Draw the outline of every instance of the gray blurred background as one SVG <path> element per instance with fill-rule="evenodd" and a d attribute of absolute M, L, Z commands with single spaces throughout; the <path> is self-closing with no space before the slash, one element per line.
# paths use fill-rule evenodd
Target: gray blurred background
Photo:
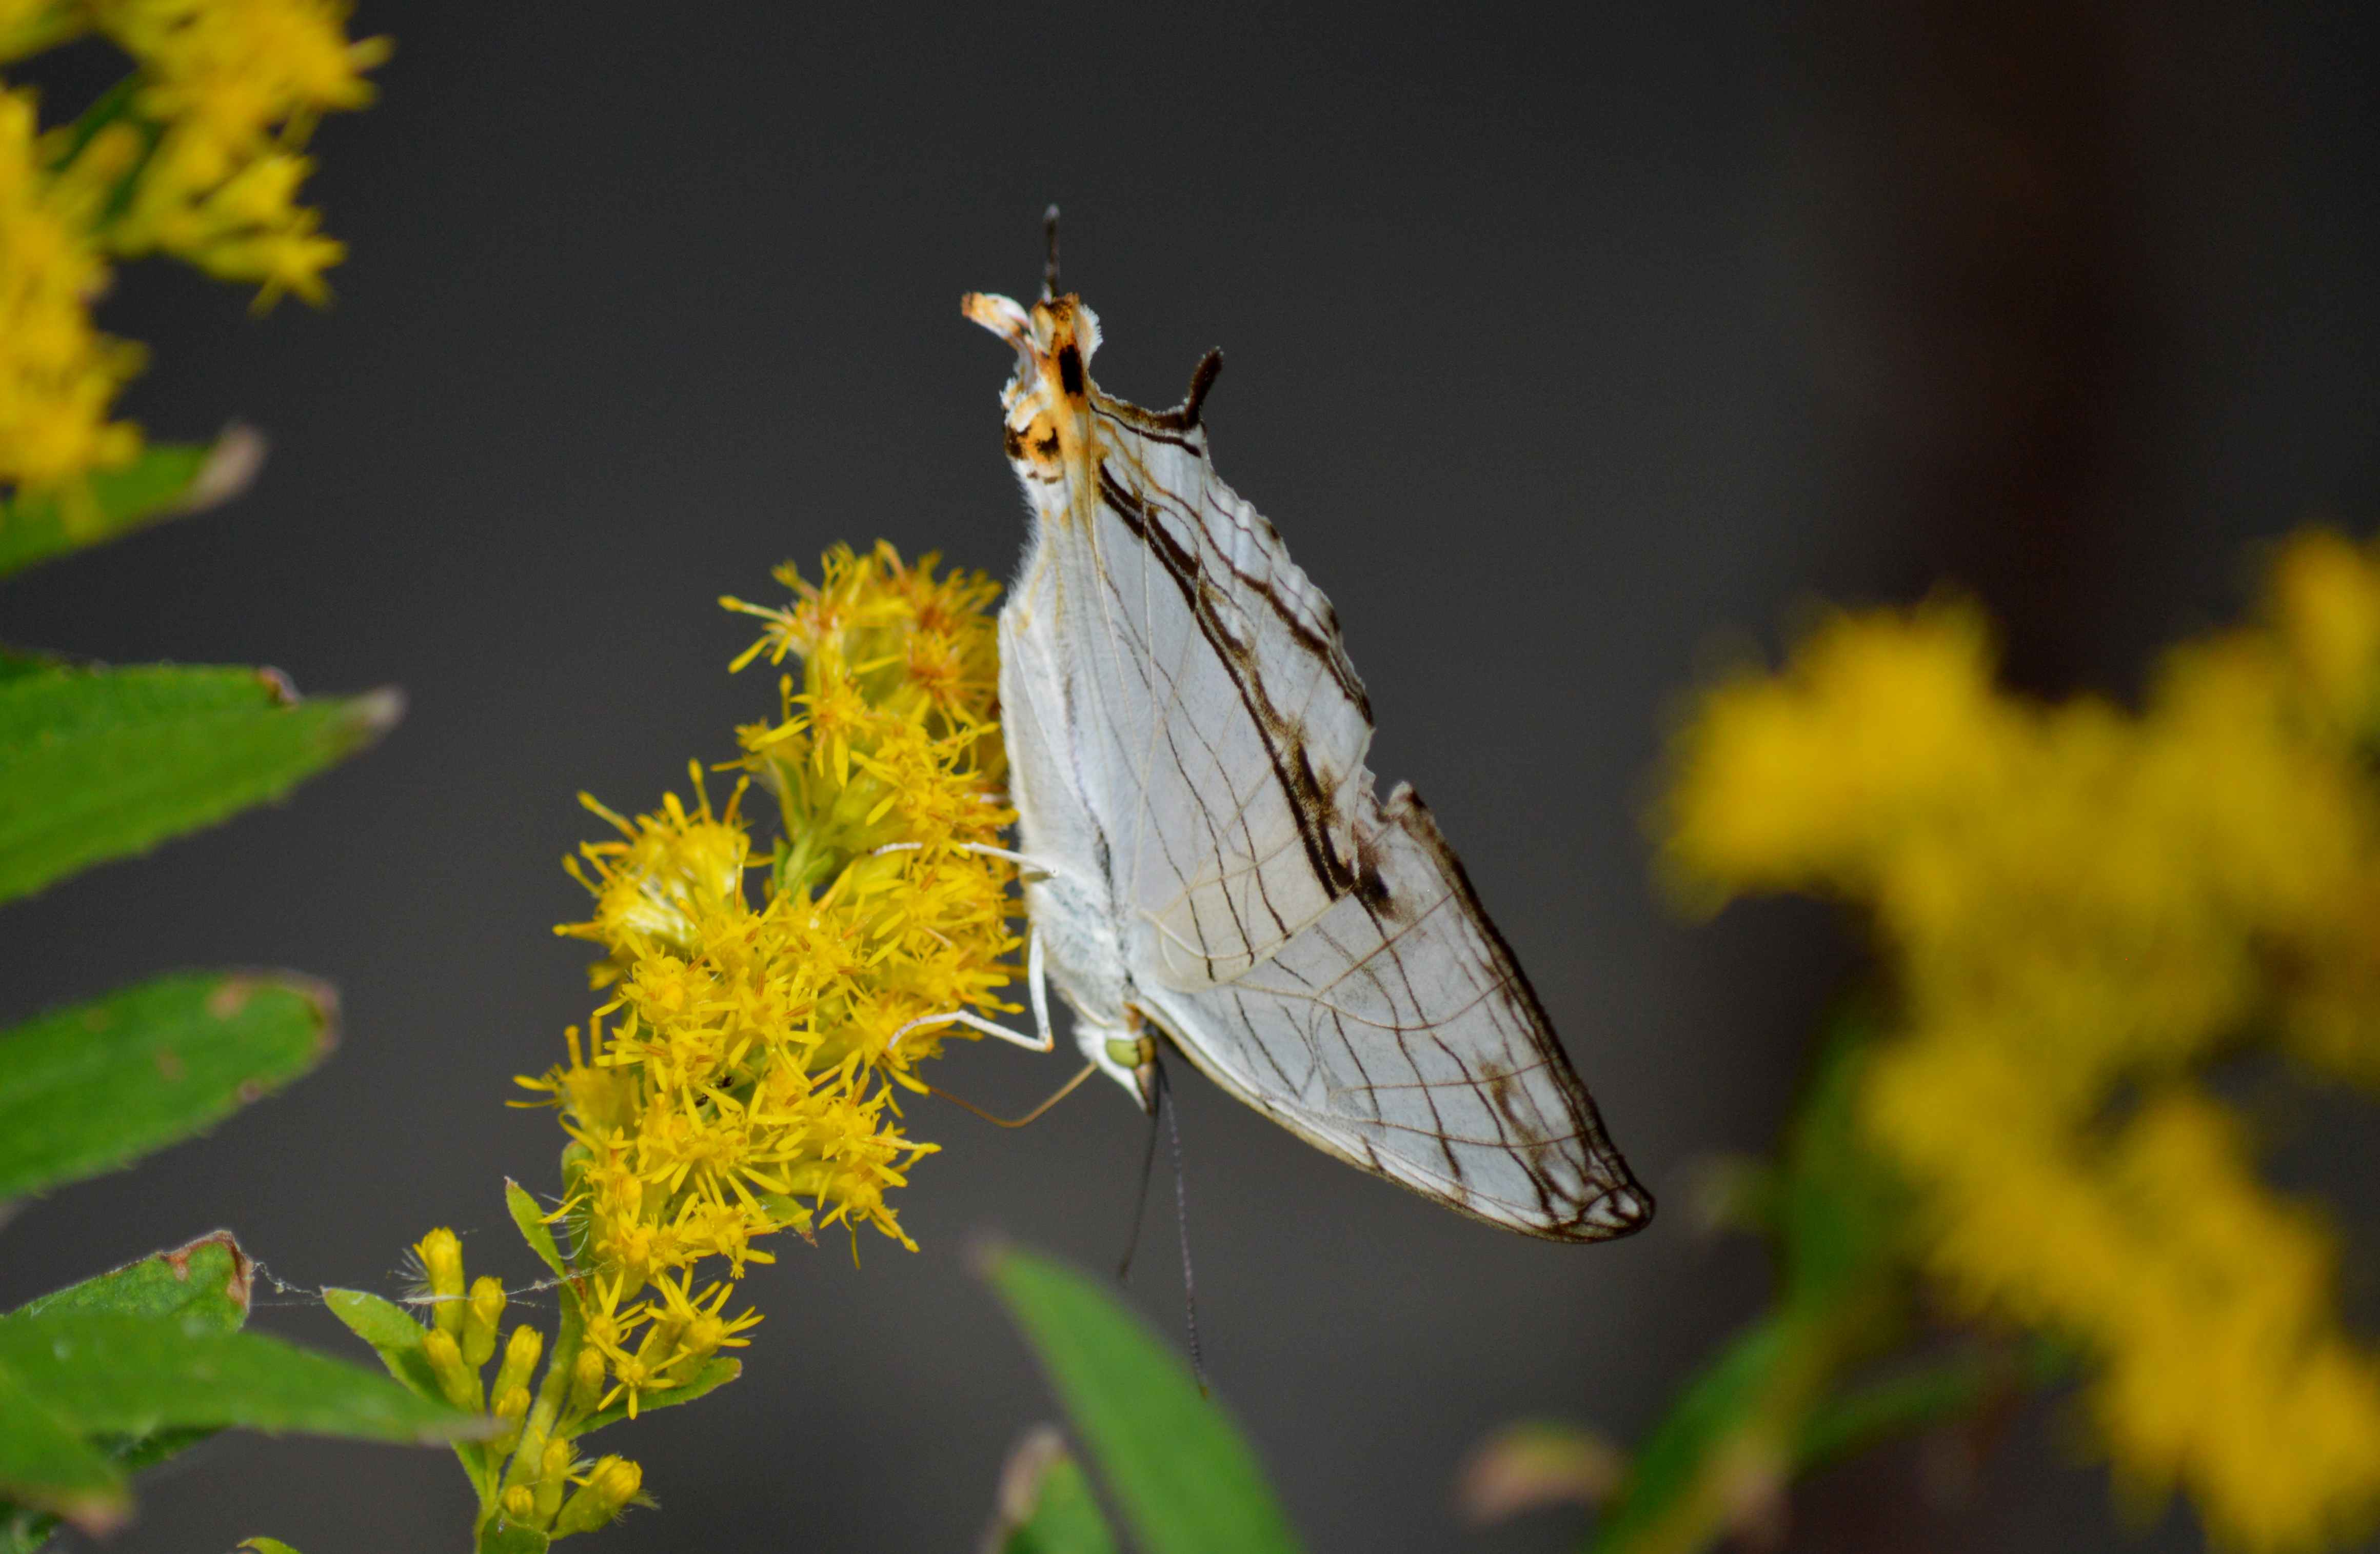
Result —
<path fill-rule="evenodd" d="M 553 1119 L 502 1104 L 586 1014 L 582 950 L 548 930 L 583 907 L 556 860 L 590 829 L 576 792 L 641 808 L 772 701 L 768 676 L 723 673 L 748 633 L 712 601 L 764 594 L 771 564 L 878 537 L 1004 574 L 1024 529 L 996 429 L 1009 353 L 957 316 L 962 290 L 1036 285 L 1042 205 L 1064 206 L 1066 280 L 1101 312 L 1110 391 L 1170 405 L 1208 346 L 1230 358 L 1207 416 L 1221 472 L 1269 516 L 1338 606 L 1381 722 L 1374 767 L 1427 795 L 1665 1214 L 1635 1240 L 1581 1250 L 1497 1233 L 1354 1173 L 1190 1079 L 1182 1111 L 1208 1365 L 1318 1550 L 1556 1549 L 1574 1522 L 1462 1529 L 1449 1483 L 1469 1445 L 1516 1414 L 1570 1415 L 1632 1440 L 1765 1289 L 1755 1247 L 1697 1235 L 1689 1208 L 1697 1161 L 1771 1143 L 1815 1019 L 1858 966 L 1855 935 L 1818 908 L 1769 903 L 1682 925 L 1651 888 L 1640 819 L 1680 692 L 1814 600 L 1904 601 L 1948 578 L 1979 591 L 2004 622 L 2012 674 L 2034 689 L 2133 688 L 2155 645 L 2235 613 L 2262 541 L 2313 516 L 2369 528 L 2380 502 L 2380 205 L 2374 184 L 2380 49 L 2369 11 L 1864 3 L 1517 14 L 1374 6 L 1354 24 L 1280 11 L 376 4 L 356 24 L 397 38 L 378 107 L 324 128 L 315 195 L 352 249 L 333 310 L 249 317 L 242 295 L 155 265 L 129 271 L 102 321 L 155 351 L 129 407 L 159 437 L 196 437 L 237 416 L 274 439 L 261 483 L 236 506 L 8 583 L 0 637 L 105 659 L 270 662 L 312 691 L 402 685 L 413 710 L 384 747 L 272 809 L 8 909 L 6 1017 L 181 964 L 285 965 L 334 978 L 346 998 L 345 1045 L 324 1071 L 200 1142 L 29 1208 L 0 1240 L 0 1303 L 226 1224 L 286 1282 L 395 1289 L 399 1250 L 434 1223 L 463 1229 L 475 1270 L 531 1271 L 500 1209 L 503 1177 L 553 1186 Z M 769 1315 L 736 1387 L 621 1437 L 665 1507 L 602 1536 L 611 1550 L 969 1549 L 1008 1444 L 1055 1408 L 964 1254 L 985 1229 L 1099 1267 L 1122 1250 L 1143 1135 L 1132 1107 L 1102 1088 L 1017 1135 L 928 1103 L 917 1124 L 943 1144 L 900 1206 L 924 1249 L 792 1245 L 747 1287 Z M 228 1436 L 149 1479 L 119 1554 L 220 1549 L 259 1532 L 320 1554 L 461 1547 L 468 1492 L 443 1454 Z M 2101 1548 L 2125 1533 L 2059 1407 L 2019 1419 L 1962 1497 L 1943 1498 L 1905 1451 L 1840 1470 L 1799 1497 L 1793 1548 Z M 2350 1221 L 2375 1220 L 2372 1137 L 2315 1114 L 2283 1169 L 2343 1189 Z M 952 1057 L 938 1078 L 989 1106 L 1029 1104 L 1070 1066 L 994 1047 Z M 1180 1288 L 1160 1220 L 1134 1297 L 1177 1331 Z M 362 1353 L 295 1298 L 259 1314 L 267 1329 Z M 89 91 L 106 63 L 87 54 L 51 72 L 57 92 Z M 2195 1545 L 2178 1512 L 2152 1538 Z"/>

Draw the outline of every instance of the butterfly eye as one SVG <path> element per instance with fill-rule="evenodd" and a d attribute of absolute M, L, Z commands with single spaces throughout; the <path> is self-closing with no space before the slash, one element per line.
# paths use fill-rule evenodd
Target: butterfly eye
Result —
<path fill-rule="evenodd" d="M 1055 420 L 1048 410 L 1040 410 L 1022 430 L 1013 424 L 1003 425 L 1003 439 L 1006 454 L 1013 461 L 1054 462 L 1059 456 L 1060 442 Z"/>

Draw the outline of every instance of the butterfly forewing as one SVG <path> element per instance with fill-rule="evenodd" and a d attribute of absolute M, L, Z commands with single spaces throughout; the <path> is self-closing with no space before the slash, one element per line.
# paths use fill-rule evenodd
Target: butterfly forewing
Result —
<path fill-rule="evenodd" d="M 1108 758 L 1098 763 L 1117 825 L 1119 897 L 1150 929 L 1151 975 L 1170 987 L 1198 988 L 1230 980 L 1271 955 L 1347 892 L 1354 880 L 1355 820 L 1371 725 L 1360 686 L 1340 650 L 1328 604 L 1287 556 L 1269 524 L 1211 475 L 1198 431 L 1144 432 L 1094 398 L 1091 416 L 1102 453 L 1090 527 L 1094 601 L 1084 625 Z"/>

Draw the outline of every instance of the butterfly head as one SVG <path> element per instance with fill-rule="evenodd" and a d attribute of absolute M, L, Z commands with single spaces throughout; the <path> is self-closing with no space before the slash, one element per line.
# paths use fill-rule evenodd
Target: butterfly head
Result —
<path fill-rule="evenodd" d="M 962 303 L 966 317 L 1007 340 L 1018 353 L 1018 367 L 1003 394 L 1006 446 L 1010 458 L 1027 478 L 1053 480 L 1087 429 L 1090 386 L 1088 364 L 1101 339 L 1097 316 L 1073 294 L 1036 302 L 1029 310 L 1004 296 L 970 293 Z"/>

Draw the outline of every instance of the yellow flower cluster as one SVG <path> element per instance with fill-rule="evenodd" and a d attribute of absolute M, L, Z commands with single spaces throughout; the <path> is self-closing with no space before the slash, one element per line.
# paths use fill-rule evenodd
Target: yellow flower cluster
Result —
<path fill-rule="evenodd" d="M 937 576 L 933 556 L 911 565 L 882 545 L 866 557 L 839 547 L 815 586 L 781 568 L 795 600 L 782 611 L 723 601 L 768 621 L 767 635 L 741 659 L 801 657 L 802 676 L 781 681 L 779 718 L 741 729 L 743 781 L 717 811 L 701 791 L 630 821 L 598 807 L 619 835 L 582 849 L 594 917 L 559 930 L 603 947 L 593 978 L 609 995 L 565 1065 L 529 1084 L 558 1101 L 573 1143 L 565 1159 L 590 1295 L 586 1343 L 602 1358 L 605 1405 L 679 1385 L 758 1315 L 722 1316 L 747 1262 L 772 1260 L 755 1242 L 779 1232 L 867 1224 L 913 1248 L 886 1198 L 930 1146 L 905 1134 L 895 1088 L 925 1089 L 911 1072 L 955 1032 L 950 1016 L 1014 1011 L 995 995 L 1010 979 L 1012 868 L 995 846 L 1011 816 L 1002 802 L 1002 753 L 995 724 L 996 649 L 988 606 L 997 588 L 982 576 Z M 755 784 L 777 800 L 784 828 L 770 855 L 755 858 L 742 800 Z M 698 1288 L 704 1263 L 724 1263 L 724 1276 Z"/>
<path fill-rule="evenodd" d="M 296 202 L 296 192 L 312 166 L 300 151 L 322 114 L 363 107 L 373 95 L 361 73 L 386 59 L 390 45 L 384 37 L 351 42 L 344 34 L 347 6 L 337 0 L 85 0 L 96 26 L 140 63 L 142 73 L 132 115 L 155 137 L 125 210 L 110 227 L 111 245 L 128 256 L 158 249 L 185 259 L 223 280 L 260 282 L 260 308 L 287 290 L 316 303 L 327 298 L 321 273 L 343 257 L 343 246 L 319 233 L 319 213 Z M 142 133 L 128 123 L 103 133 Z"/>
<path fill-rule="evenodd" d="M 121 465 L 139 449 L 135 428 L 107 419 L 116 393 L 141 364 L 140 347 L 99 334 L 91 322 L 88 302 L 104 285 L 108 271 L 93 229 L 114 179 L 91 177 L 96 160 L 85 158 L 62 172 L 52 173 L 42 155 L 32 93 L 0 88 L 0 483 L 50 488 L 82 471 Z"/>
<path fill-rule="evenodd" d="M 95 31 L 129 55 L 136 72 L 73 125 L 39 133 L 31 93 L 0 87 L 0 490 L 68 488 L 79 475 L 127 463 L 140 446 L 137 428 L 107 419 L 116 393 L 140 364 L 139 348 L 98 334 L 89 310 L 109 283 L 108 258 L 167 252 L 224 279 L 259 283 L 259 307 L 289 291 L 319 303 L 327 294 L 321 276 L 344 252 L 296 195 L 310 166 L 301 149 L 321 115 L 362 106 L 371 95 L 361 73 L 387 56 L 386 40 L 348 41 L 344 30 L 346 6 L 330 0 L 0 0 L 0 63 Z"/>
<path fill-rule="evenodd" d="M 2065 1336 L 2095 1360 L 2090 1405 L 2119 1472 L 2143 1492 L 2185 1487 L 2223 1539 L 2259 1551 L 2312 1548 L 2366 1529 L 2380 1500 L 2380 1358 L 2343 1330 L 2336 1309 L 2335 1243 L 2317 1212 L 2263 1185 L 2240 1122 L 2199 1080 L 2207 1060 L 2270 1036 L 2316 1070 L 2369 1086 L 2380 1073 L 2380 554 L 2319 532 L 2298 538 L 2276 560 L 2261 622 L 2173 651 L 2140 715 L 2092 700 L 2041 706 L 1997 691 L 1987 630 L 1974 611 L 1953 603 L 1828 621 L 1778 676 L 1747 674 L 1708 692 L 1677 742 L 1675 777 L 1660 817 L 1667 869 L 1705 907 L 1749 889 L 1818 892 L 1869 907 L 1890 955 L 1906 1030 L 1877 1054 L 1864 1112 L 1868 1130 L 1919 1189 L 1925 1260 L 1961 1303 Z"/>
<path fill-rule="evenodd" d="M 482 1494 L 475 1547 L 510 1547 L 487 1536 L 516 1528 L 541 1535 L 548 1541 L 605 1526 L 641 1494 L 642 1471 L 635 1462 L 611 1454 L 589 1463 L 576 1452 L 575 1431 L 559 1427 L 558 1401 L 578 1393 L 581 1427 L 587 1412 L 566 1340 L 549 1369 L 544 1403 L 533 1401 L 529 1387 L 545 1347 L 541 1332 L 526 1323 L 514 1327 L 492 1382 L 482 1379 L 486 1366 L 499 1355 L 498 1329 L 509 1300 L 501 1281 L 486 1275 L 466 1285 L 461 1241 L 450 1228 L 433 1230 L 410 1250 L 421 1279 L 415 1298 L 430 1307 L 431 1325 L 419 1338 L 419 1354 L 440 1393 L 458 1409 L 492 1415 L 497 1434 L 459 1448 Z"/>

